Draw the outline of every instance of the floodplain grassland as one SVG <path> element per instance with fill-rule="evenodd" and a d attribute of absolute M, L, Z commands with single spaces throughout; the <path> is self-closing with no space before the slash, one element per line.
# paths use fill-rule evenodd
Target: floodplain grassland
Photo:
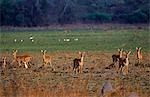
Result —
<path fill-rule="evenodd" d="M 13 49 L 18 49 L 26 51 L 26 50 L 31 51 L 38 51 L 42 49 L 46 49 L 50 51 L 76 51 L 80 50 L 85 51 L 101 51 L 114 52 L 117 48 L 121 48 L 134 50 L 136 48 L 134 47 L 142 46 L 144 51 L 150 51 L 149 46 L 150 42 L 149 37 L 150 37 L 149 30 L 150 29 L 137 27 L 120 29 L 115 28 L 109 29 L 111 28 L 104 29 L 96 27 L 97 28 L 92 28 L 78 29 L 74 28 L 62 29 L 42 30 L 36 31 L 38 30 L 21 30 L 23 31 L 17 30 L 1 30 L 0 35 L 0 42 L 1 46 L 0 51 L 10 51 Z M 33 42 L 29 39 L 32 35 L 33 39 Z M 69 39 L 68 41 L 64 41 L 64 39 Z"/>
<path fill-rule="evenodd" d="M 105 81 L 110 81 L 114 89 L 119 86 L 124 86 L 119 91 L 115 92 L 107 97 L 127 97 L 131 92 L 135 92 L 141 97 L 150 97 L 150 80 L 149 76 L 150 70 L 150 54 L 149 43 L 150 45 L 149 36 L 149 30 L 141 28 L 133 28 L 131 29 L 64 29 L 60 29 L 33 31 L 29 30 L 17 31 L 0 31 L 0 61 L 2 61 L 2 57 L 7 56 L 7 63 L 6 68 L 0 68 L 0 97 L 99 97 L 101 89 Z M 125 76 L 121 75 L 116 72 L 118 68 L 116 67 L 106 69 L 112 62 L 111 54 L 116 54 L 118 48 L 122 48 L 127 51 L 131 50 L 129 69 L 129 74 Z M 29 54 L 33 56 L 33 60 L 31 62 L 28 69 L 25 69 L 24 66 L 19 67 L 17 63 L 11 63 L 13 59 L 12 52 L 13 49 L 18 49 L 18 55 L 25 54 Z M 79 56 L 77 51 L 86 51 L 85 55 L 83 73 L 81 74 L 73 74 L 72 69 L 73 59 Z M 41 69 L 43 63 L 41 49 L 47 49 L 47 54 L 52 56 L 52 64 L 56 70 L 54 72 L 50 66 Z M 143 59 L 141 64 L 137 65 L 136 60 L 136 51 L 135 47 L 142 47 Z M 29 39 L 32 35 L 34 42 Z M 64 39 L 71 39 L 68 41 L 64 41 Z"/>

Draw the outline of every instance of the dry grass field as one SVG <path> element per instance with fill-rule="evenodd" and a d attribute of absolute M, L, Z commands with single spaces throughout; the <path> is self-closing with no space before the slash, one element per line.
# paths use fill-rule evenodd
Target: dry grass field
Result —
<path fill-rule="evenodd" d="M 72 72 L 72 69 L 73 59 L 79 56 L 78 52 L 70 51 L 58 51 L 54 52 L 48 52 L 48 54 L 52 56 L 52 63 L 55 69 L 55 71 L 54 72 L 50 66 L 45 67 L 41 67 L 43 62 L 42 57 L 42 53 L 27 53 L 32 55 L 33 59 L 28 69 L 25 69 L 24 66 L 19 67 L 17 63 L 15 63 L 11 64 L 11 63 L 13 59 L 12 52 L 1 52 L 0 57 L 6 56 L 7 58 L 7 63 L 6 68 L 1 68 L 0 71 L 0 97 L 100 97 L 100 93 L 102 86 L 103 85 L 105 81 L 109 81 L 112 85 L 115 88 L 119 86 L 122 86 L 122 88 L 108 96 L 106 97 L 128 97 L 128 96 L 131 92 L 135 92 L 136 93 L 141 97 L 150 97 L 150 63 L 149 56 L 150 58 L 150 53 L 144 53 L 143 59 L 141 64 L 137 65 L 136 62 L 136 58 L 135 51 L 132 52 L 130 56 L 129 74 L 124 76 L 120 74 L 116 73 L 117 67 L 107 68 L 112 62 L 112 58 L 111 57 L 113 53 L 107 52 L 93 51 L 86 51 L 84 63 L 84 66 L 83 73 L 79 74 L 78 73 L 76 74 Z"/>
<path fill-rule="evenodd" d="M 148 25 L 141 25 L 108 24 L 102 25 L 79 25 L 51 26 L 47 28 L 38 27 L 34 28 L 12 28 L 7 27 L 1 28 L 0 37 L 0 97 L 101 97 L 101 92 L 105 82 L 110 82 L 113 88 L 113 91 L 105 93 L 104 97 L 150 97 L 150 58 L 150 42 L 149 37 L 150 37 Z M 118 63 L 115 67 L 111 67 L 112 61 L 112 55 L 117 53 L 117 48 L 122 48 L 126 51 L 132 50 L 129 59 L 129 72 L 127 75 L 123 75 L 117 72 L 118 68 Z M 13 59 L 12 53 L 13 49 L 17 49 L 18 51 L 17 55 L 27 54 L 32 56 L 33 58 L 30 63 L 29 68 L 25 69 L 24 65 L 19 66 L 17 62 L 12 63 Z M 85 51 L 85 56 L 84 61 L 83 72 L 75 74 L 72 70 L 73 62 L 74 59 L 79 57 L 78 52 L 81 51 Z M 46 55 L 50 55 L 52 58 L 52 64 L 55 70 L 52 69 L 50 65 L 43 67 L 43 62 L 41 50 L 47 50 Z M 136 54 L 136 47 L 142 47 L 143 59 L 141 63 L 137 65 Z M 6 57 L 6 65 L 5 69 L 2 65 L 3 63 L 3 57 Z M 137 95 L 139 96 L 135 96 L 134 93 Z"/>

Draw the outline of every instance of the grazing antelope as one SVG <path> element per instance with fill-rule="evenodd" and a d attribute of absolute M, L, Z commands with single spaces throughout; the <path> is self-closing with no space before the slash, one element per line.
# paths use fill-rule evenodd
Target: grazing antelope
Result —
<path fill-rule="evenodd" d="M 124 58 L 119 58 L 119 71 L 124 74 L 128 74 L 128 70 L 129 62 L 129 56 L 131 52 L 130 50 L 126 55 L 126 57 Z M 126 72 L 123 71 L 126 69 Z"/>
<path fill-rule="evenodd" d="M 41 51 L 43 54 L 42 58 L 43 56 L 43 60 L 44 66 L 47 66 L 49 63 L 50 65 L 53 69 L 54 70 L 55 70 L 52 65 L 52 61 L 51 63 L 52 59 L 52 57 L 47 55 L 46 54 L 46 50 L 41 50 Z"/>
<path fill-rule="evenodd" d="M 141 62 L 142 58 L 142 54 L 141 49 L 143 48 L 139 47 L 140 48 L 136 47 L 137 55 L 138 64 Z"/>
<path fill-rule="evenodd" d="M 75 58 L 73 61 L 73 70 L 76 74 L 77 70 L 80 74 L 82 72 L 84 63 L 84 58 L 85 52 L 81 53 L 83 52 L 79 52 L 80 58 Z"/>
<path fill-rule="evenodd" d="M 112 55 L 113 63 L 114 66 L 119 60 L 119 58 L 122 58 L 123 54 L 123 49 L 118 49 L 118 53 L 120 54 L 115 55 L 117 54 Z"/>
<path fill-rule="evenodd" d="M 32 56 L 28 55 L 17 55 L 17 52 L 19 51 L 15 50 L 14 49 L 13 54 L 14 58 L 13 63 L 16 62 L 18 62 L 19 66 L 21 66 L 21 63 L 24 63 L 25 68 L 28 68 L 28 65 L 26 64 L 29 64 L 30 60 L 31 62 Z"/>

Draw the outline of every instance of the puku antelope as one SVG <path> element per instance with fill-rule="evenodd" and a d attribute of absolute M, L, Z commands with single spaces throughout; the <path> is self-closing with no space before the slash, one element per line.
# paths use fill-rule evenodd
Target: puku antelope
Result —
<path fill-rule="evenodd" d="M 0 64 L 2 68 L 5 68 L 6 66 L 6 57 L 3 57 L 1 62 L 0 60 Z"/>
<path fill-rule="evenodd" d="M 43 58 L 44 67 L 45 65 L 46 67 L 49 63 L 50 65 L 51 66 L 53 70 L 55 70 L 52 65 L 52 57 L 47 55 L 46 54 L 46 50 L 41 50 L 41 51 L 43 54 L 42 58 Z"/>
<path fill-rule="evenodd" d="M 7 67 L 6 66 L 6 57 L 4 57 L 3 60 L 3 68 Z"/>
<path fill-rule="evenodd" d="M 114 66 L 119 60 L 119 58 L 122 58 L 123 54 L 123 49 L 118 49 L 118 53 L 120 54 L 116 54 L 112 55 L 113 63 Z"/>
<path fill-rule="evenodd" d="M 142 56 L 141 48 L 142 49 L 141 47 L 138 48 L 137 46 L 136 48 L 137 54 L 136 52 L 138 64 L 140 63 L 143 57 Z"/>
<path fill-rule="evenodd" d="M 31 60 L 32 60 L 32 56 L 28 55 L 17 55 L 17 52 L 19 51 L 15 50 L 14 49 L 13 54 L 14 58 L 13 63 L 16 62 L 18 62 L 19 66 L 21 66 L 21 63 L 24 63 L 25 68 L 28 68 L 28 65 Z"/>
<path fill-rule="evenodd" d="M 128 53 L 127 53 L 125 58 L 119 58 L 119 72 L 120 72 L 124 74 L 128 74 L 128 72 L 129 68 L 128 70 L 129 62 L 129 56 L 131 52 L 130 50 Z M 125 70 L 126 68 L 126 72 Z"/>
<path fill-rule="evenodd" d="M 75 58 L 73 61 L 73 70 L 76 74 L 77 70 L 80 74 L 82 72 L 84 63 L 84 58 L 85 52 L 81 53 L 83 52 L 79 52 L 80 58 Z"/>

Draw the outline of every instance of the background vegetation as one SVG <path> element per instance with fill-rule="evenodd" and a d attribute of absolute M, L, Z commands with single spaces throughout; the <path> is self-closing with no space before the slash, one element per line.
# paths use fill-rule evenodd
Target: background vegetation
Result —
<path fill-rule="evenodd" d="M 0 25 L 3 26 L 29 26 L 27 27 L 36 26 L 47 26 L 51 24 L 67 24 L 80 22 L 83 23 L 100 23 L 109 22 L 130 23 L 148 23 L 149 21 L 149 0 L 0 0 Z"/>
<path fill-rule="evenodd" d="M 38 51 L 38 52 L 42 49 L 46 49 L 50 51 L 81 51 L 79 50 L 86 51 L 100 51 L 113 52 L 117 50 L 117 48 L 123 48 L 127 50 L 131 49 L 132 50 L 134 51 L 136 47 L 142 46 L 140 47 L 142 47 L 144 51 L 149 51 L 149 45 L 147 44 L 150 44 L 149 37 L 149 31 L 145 29 L 138 30 L 134 29 L 124 29 L 120 30 L 114 29 L 108 30 L 106 31 L 98 29 L 93 30 L 83 29 L 75 29 L 71 30 L 61 30 L 35 31 L 5 31 L 1 32 L 1 36 L 2 36 L 0 40 L 1 47 L 0 50 L 3 51 L 12 51 L 12 49 L 17 49 L 31 51 Z M 34 42 L 31 42 L 33 41 L 29 39 L 32 35 Z M 70 41 L 64 41 L 68 39 Z"/>

